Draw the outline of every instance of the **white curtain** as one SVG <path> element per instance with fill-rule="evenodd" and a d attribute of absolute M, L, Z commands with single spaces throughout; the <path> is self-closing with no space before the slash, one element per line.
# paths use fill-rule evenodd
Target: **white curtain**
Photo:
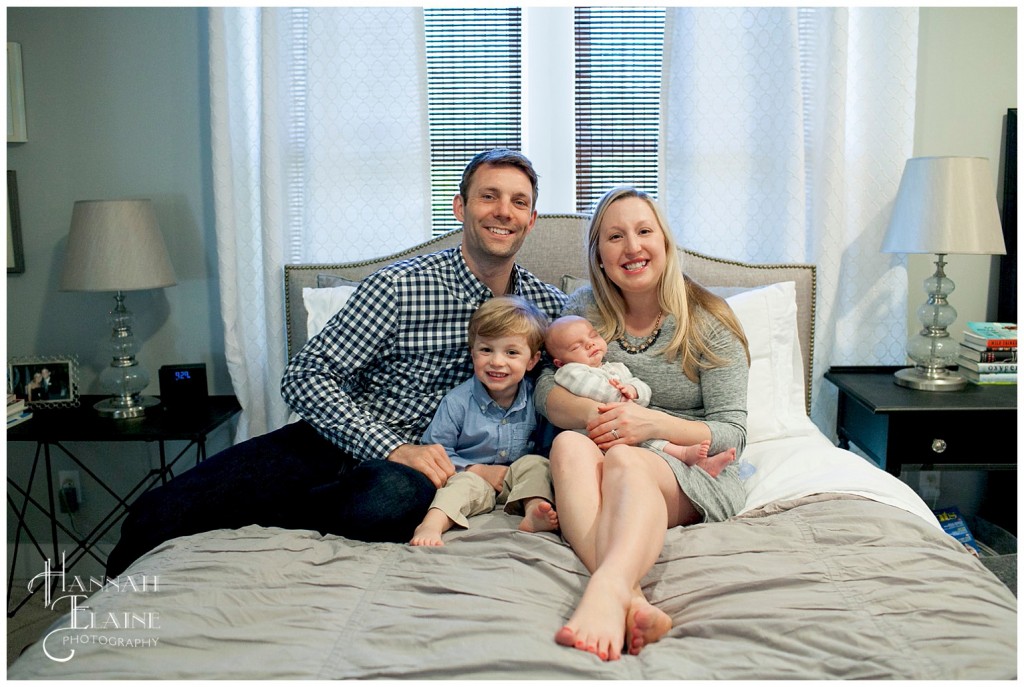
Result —
<path fill-rule="evenodd" d="M 680 244 L 711 255 L 762 262 L 796 262 L 817 264 L 817 301 L 812 418 L 825 432 L 834 434 L 836 393 L 821 377 L 830 365 L 903 364 L 906 335 L 906 260 L 879 252 L 905 160 L 912 156 L 917 56 L 918 14 L 915 8 L 670 8 L 667 13 L 662 96 L 661 199 Z"/>
<path fill-rule="evenodd" d="M 286 263 L 351 261 L 393 252 L 426 239 L 430 233 L 430 189 L 423 18 L 420 8 L 214 8 L 210 10 L 210 76 L 214 191 L 218 258 L 227 361 L 232 383 L 243 408 L 236 441 L 283 426 L 288 414 L 278 388 L 286 361 L 282 270 Z"/>

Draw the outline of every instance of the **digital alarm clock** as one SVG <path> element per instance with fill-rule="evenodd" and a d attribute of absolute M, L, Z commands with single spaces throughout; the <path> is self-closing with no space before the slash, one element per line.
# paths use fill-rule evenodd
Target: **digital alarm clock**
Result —
<path fill-rule="evenodd" d="M 195 364 L 186 364 L 166 365 L 159 368 L 159 383 L 161 400 L 169 406 L 181 405 L 207 399 L 208 395 L 207 375 L 205 362 Z"/>

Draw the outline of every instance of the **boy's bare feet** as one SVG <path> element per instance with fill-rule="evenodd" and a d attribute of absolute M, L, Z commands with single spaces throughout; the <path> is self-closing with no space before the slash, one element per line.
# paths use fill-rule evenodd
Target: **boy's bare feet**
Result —
<path fill-rule="evenodd" d="M 434 508 L 430 508 L 419 526 L 414 530 L 414 534 L 409 543 L 413 546 L 444 546 L 442 534 L 451 527 L 452 521 L 444 512 Z"/>
<path fill-rule="evenodd" d="M 696 462 L 695 464 L 706 471 L 711 477 L 717 477 L 726 466 L 735 460 L 736 456 L 736 448 L 731 448 L 719 453 L 705 458 Z"/>
<path fill-rule="evenodd" d="M 445 546 L 440 532 L 421 525 L 415 529 L 414 534 L 409 543 L 413 546 Z"/>
<path fill-rule="evenodd" d="M 525 513 L 518 530 L 529 532 L 546 532 L 558 529 L 558 518 L 556 512 L 550 503 L 543 499 L 535 498 L 528 501 L 524 509 Z"/>

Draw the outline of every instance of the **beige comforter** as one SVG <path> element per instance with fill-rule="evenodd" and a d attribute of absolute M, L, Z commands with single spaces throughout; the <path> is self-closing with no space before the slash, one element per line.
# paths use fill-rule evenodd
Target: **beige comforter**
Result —
<path fill-rule="evenodd" d="M 149 589 L 106 589 L 88 601 L 93 619 L 139 617 L 133 629 L 73 628 L 67 617 L 12 665 L 8 678 L 534 678 L 655 679 L 1010 678 L 1016 675 L 1016 599 L 1010 591 L 951 538 L 907 510 L 852 496 L 828 495 L 771 504 L 728 521 L 671 530 L 662 556 L 643 584 L 649 598 L 672 616 L 675 626 L 665 639 L 617 662 L 603 663 L 592 655 L 555 645 L 552 637 L 567 617 L 587 578 L 585 569 L 558 536 L 518 533 L 515 518 L 498 513 L 475 519 L 471 530 L 455 533 L 445 548 L 415 548 L 394 544 L 366 544 L 310 532 L 252 527 L 197 535 L 168 542 L 136 563 L 127 573 L 150 582 Z M 142 621 L 156 613 L 158 628 Z"/>

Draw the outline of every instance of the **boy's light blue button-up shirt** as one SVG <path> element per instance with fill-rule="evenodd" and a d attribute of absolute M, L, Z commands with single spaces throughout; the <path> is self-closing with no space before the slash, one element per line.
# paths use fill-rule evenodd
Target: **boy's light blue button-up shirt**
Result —
<path fill-rule="evenodd" d="M 534 445 L 531 436 L 537 424 L 532 381 L 525 377 L 520 383 L 515 400 L 507 410 L 500 407 L 489 395 L 482 383 L 474 376 L 452 389 L 442 400 L 422 439 L 422 444 L 439 444 L 445 448 L 457 471 L 462 471 L 471 464 L 493 464 L 508 465 L 523 455 L 533 451 Z"/>

